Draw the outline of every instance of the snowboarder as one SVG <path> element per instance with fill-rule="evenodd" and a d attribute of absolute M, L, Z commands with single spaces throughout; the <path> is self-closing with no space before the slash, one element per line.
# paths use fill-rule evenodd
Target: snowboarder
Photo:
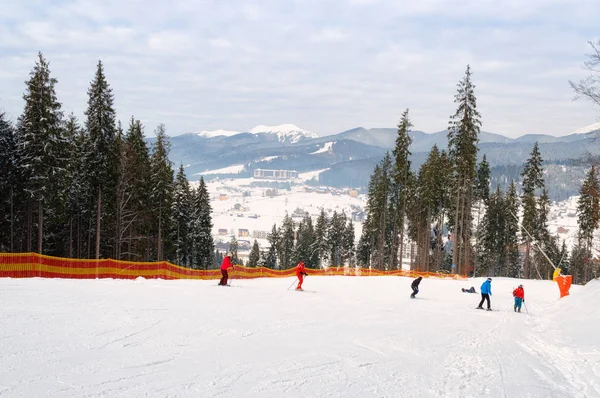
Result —
<path fill-rule="evenodd" d="M 474 287 L 472 285 L 472 287 L 468 289 L 462 288 L 462 292 L 471 293 L 476 293 L 476 291 Z"/>
<path fill-rule="evenodd" d="M 222 277 L 220 281 L 219 285 L 223 286 L 227 286 L 228 276 L 228 269 L 230 268 L 235 269 L 235 268 L 231 262 L 230 256 L 228 253 L 223 259 L 220 269 L 222 274 Z"/>
<path fill-rule="evenodd" d="M 413 292 L 410 296 L 413 300 L 415 297 L 417 293 L 418 295 L 419 289 L 419 285 L 422 279 L 422 277 L 420 276 L 414 280 L 411 285 Z"/>
<path fill-rule="evenodd" d="M 524 297 L 524 289 L 522 284 L 521 284 L 513 291 L 514 303 L 514 311 L 517 312 L 521 312 L 521 307 L 523 302 L 524 303 L 525 302 Z"/>
<path fill-rule="evenodd" d="M 490 296 L 492 295 L 491 288 L 491 284 L 492 278 L 487 278 L 487 280 L 482 284 L 480 289 L 482 298 L 477 308 L 478 309 L 483 309 L 483 305 L 484 301 L 487 301 L 487 310 L 491 312 Z"/>
<path fill-rule="evenodd" d="M 305 268 L 305 264 L 301 261 L 297 264 L 296 270 L 296 274 L 299 281 L 296 290 L 302 290 L 303 277 L 307 275 Z"/>

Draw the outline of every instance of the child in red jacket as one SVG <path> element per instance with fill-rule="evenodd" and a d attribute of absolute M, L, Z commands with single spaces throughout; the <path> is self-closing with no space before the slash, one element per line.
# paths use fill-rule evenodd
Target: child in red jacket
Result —
<path fill-rule="evenodd" d="M 296 274 L 299 280 L 299 282 L 296 288 L 296 290 L 302 290 L 303 277 L 308 274 L 305 271 L 305 266 L 303 262 L 302 261 L 297 265 L 296 270 Z"/>
<path fill-rule="evenodd" d="M 517 312 L 521 312 L 521 308 L 522 304 L 525 300 L 524 299 L 524 292 L 523 285 L 519 285 L 513 292 L 514 302 L 514 311 Z"/>

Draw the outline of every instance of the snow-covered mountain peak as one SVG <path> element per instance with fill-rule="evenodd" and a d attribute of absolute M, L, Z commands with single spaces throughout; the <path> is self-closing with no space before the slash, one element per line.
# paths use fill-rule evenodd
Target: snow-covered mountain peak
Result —
<path fill-rule="evenodd" d="M 220 136 L 231 136 L 236 135 L 241 133 L 237 131 L 221 130 L 220 128 L 219 130 L 209 131 L 204 130 L 193 133 L 195 134 L 202 137 L 210 138 Z"/>
<path fill-rule="evenodd" d="M 257 126 L 250 130 L 250 133 L 255 134 L 273 134 L 277 135 L 279 141 L 284 142 L 295 143 L 302 139 L 319 138 L 316 134 L 300 128 L 292 124 L 283 124 L 276 126 L 269 126 L 261 125 Z"/>
<path fill-rule="evenodd" d="M 600 130 L 600 122 L 599 122 L 581 128 L 576 130 L 569 134 L 569 135 L 574 134 L 583 134 L 598 130 Z"/>

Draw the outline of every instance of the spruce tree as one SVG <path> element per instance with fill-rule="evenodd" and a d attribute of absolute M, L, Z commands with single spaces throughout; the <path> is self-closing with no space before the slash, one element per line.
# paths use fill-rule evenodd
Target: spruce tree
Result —
<path fill-rule="evenodd" d="M 508 277 L 519 278 L 522 276 L 522 268 L 520 263 L 519 254 L 518 236 L 519 230 L 519 222 L 516 215 L 519 213 L 519 198 L 517 193 L 515 184 L 513 179 L 506 195 L 506 198 L 504 204 L 505 220 L 504 243 L 506 250 L 506 263 L 505 267 Z"/>
<path fill-rule="evenodd" d="M 453 263 L 457 268 L 458 273 L 465 273 L 472 265 L 471 231 L 472 217 L 471 209 L 473 197 L 473 187 L 476 175 L 477 146 L 481 124 L 474 91 L 475 85 L 472 84 L 470 67 L 468 65 L 464 79 L 459 82 L 455 102 L 458 106 L 456 113 L 450 119 L 448 130 L 448 148 L 453 167 L 453 218 L 452 223 L 454 240 L 453 251 Z"/>
<path fill-rule="evenodd" d="M 266 258 L 266 267 L 273 269 L 281 269 L 280 263 L 278 263 L 278 248 L 280 245 L 280 240 L 279 231 L 274 223 L 272 230 L 270 234 L 268 234 L 267 239 L 270 245 Z"/>
<path fill-rule="evenodd" d="M 600 227 L 600 185 L 595 166 L 592 166 L 588 172 L 580 190 L 580 196 L 577 205 L 577 209 L 579 232 L 578 237 L 588 248 L 592 248 L 592 243 L 594 235 L 594 231 Z"/>
<path fill-rule="evenodd" d="M 235 236 L 232 236 L 232 237 L 229 243 L 228 254 L 230 255 L 230 259 L 233 265 L 235 265 L 240 264 L 241 260 L 239 259 L 238 254 L 239 245 L 237 240 Z"/>
<path fill-rule="evenodd" d="M 156 259 L 161 262 L 165 257 L 163 252 L 166 245 L 168 253 L 170 250 L 170 242 L 168 238 L 165 246 L 165 239 L 169 236 L 164 232 L 170 230 L 171 210 L 173 199 L 173 187 L 174 175 L 172 166 L 168 157 L 170 148 L 170 144 L 163 124 L 160 124 L 155 131 L 156 136 L 156 140 L 153 146 L 152 155 L 150 159 L 150 207 L 154 215 L 151 219 L 152 227 L 152 231 L 155 235 Z M 203 253 L 202 262 L 204 270 L 210 264 L 212 264 L 212 255 L 213 247 L 209 245 Z M 198 211 L 198 206 L 195 206 L 195 210 Z"/>
<path fill-rule="evenodd" d="M 191 257 L 192 247 L 191 215 L 192 211 L 192 201 L 189 183 L 185 175 L 183 165 L 181 165 L 176 176 L 173 202 L 172 207 L 173 240 L 175 249 L 176 259 L 176 263 L 181 266 L 190 267 L 192 259 Z"/>
<path fill-rule="evenodd" d="M 578 245 L 582 253 L 586 251 L 591 254 L 593 246 L 594 231 L 600 227 L 600 184 L 596 173 L 596 169 L 593 165 L 588 172 L 580 190 L 580 196 L 578 200 L 577 209 L 579 231 L 578 234 Z M 586 267 L 581 270 L 579 280 L 585 282 L 591 279 L 593 273 L 590 269 L 592 262 L 588 261 L 586 256 Z"/>
<path fill-rule="evenodd" d="M 14 251 L 14 234 L 15 230 L 14 219 L 14 208 L 16 177 L 16 146 L 13 126 L 7 118 L 5 113 L 0 111 L 0 170 L 3 170 L 0 174 L 0 251 Z"/>
<path fill-rule="evenodd" d="M 294 223 L 291 217 L 287 213 L 283 220 L 280 232 L 280 237 L 278 250 L 278 254 L 279 264 L 281 269 L 287 269 L 294 265 L 293 262 L 294 258 L 293 257 L 295 246 L 295 228 Z"/>
<path fill-rule="evenodd" d="M 111 253 L 108 249 L 108 242 L 113 240 L 115 233 L 109 234 L 114 227 L 116 192 L 116 187 L 118 164 L 118 153 L 115 145 L 116 135 L 116 113 L 114 109 L 114 98 L 112 90 L 106 79 L 102 62 L 98 61 L 96 73 L 88 91 L 88 106 L 85 112 L 86 117 L 85 126 L 88 133 L 91 147 L 86 160 L 87 175 L 90 179 L 90 187 L 95 196 L 94 210 L 96 214 L 95 229 L 96 244 L 95 249 L 95 257 L 99 259 L 102 254 L 106 256 Z M 107 246 L 101 255 L 101 241 Z M 114 225 L 109 225 L 108 219 Z M 101 224 L 103 219 L 105 225 Z"/>
<path fill-rule="evenodd" d="M 251 250 L 249 254 L 248 266 L 251 267 L 256 267 L 259 265 L 260 257 L 260 248 L 258 243 L 257 240 L 254 240 Z"/>
<path fill-rule="evenodd" d="M 149 261 L 151 250 L 155 247 L 151 243 L 149 237 L 152 215 L 150 207 L 150 198 L 151 188 L 150 179 L 151 173 L 150 158 L 147 146 L 144 139 L 143 128 L 140 122 L 132 117 L 129 128 L 124 141 L 124 164 L 122 172 L 125 183 L 124 189 L 126 198 L 123 214 L 128 215 L 123 232 L 127 236 L 128 246 L 128 260 Z"/>
<path fill-rule="evenodd" d="M 211 254 L 214 249 L 214 242 L 212 236 L 212 225 L 210 199 L 206 185 L 202 176 L 198 188 L 195 195 L 193 206 L 194 206 L 193 215 L 193 235 L 195 259 L 196 266 L 201 269 L 208 269 L 211 264 Z"/>
<path fill-rule="evenodd" d="M 544 188 L 543 170 L 542 165 L 543 161 L 540 154 L 538 143 L 536 142 L 522 172 L 522 202 L 523 208 L 522 231 L 521 235 L 526 247 L 523 269 L 524 273 L 524 278 L 528 279 L 530 276 L 530 268 L 531 258 L 530 260 L 531 239 L 540 235 L 535 233 L 540 224 L 540 217 L 538 207 L 538 202 L 536 198 L 536 193 Z"/>
<path fill-rule="evenodd" d="M 342 243 L 343 253 L 345 260 L 349 266 L 355 266 L 355 233 L 354 224 L 352 218 L 348 218 L 346 226 L 343 233 L 343 239 Z"/>
<path fill-rule="evenodd" d="M 18 121 L 18 139 L 17 143 L 20 161 L 20 173 L 24 177 L 26 198 L 28 205 L 28 222 L 27 251 L 31 251 L 31 228 L 33 221 L 33 208 L 37 208 L 37 252 L 43 253 L 44 210 L 51 214 L 56 211 L 53 207 L 61 204 L 60 199 L 62 193 L 66 162 L 64 151 L 65 143 L 61 106 L 57 99 L 55 91 L 56 79 L 51 77 L 49 65 L 40 51 L 38 55 L 38 60 L 30 74 L 30 78 L 26 83 L 26 90 L 23 96 L 25 103 L 23 112 Z"/>
<path fill-rule="evenodd" d="M 315 234 L 315 253 L 317 260 L 316 266 L 322 266 L 324 257 L 326 252 L 326 244 L 327 222 L 327 218 L 325 212 L 322 207 L 317 219 L 314 230 Z"/>
<path fill-rule="evenodd" d="M 397 254 L 399 248 L 400 254 L 400 263 L 402 258 L 405 224 L 405 218 L 408 189 L 408 182 L 411 164 L 409 158 L 411 154 L 409 148 L 412 142 L 409 132 L 413 126 L 408 115 L 410 110 L 406 109 L 403 113 L 400 121 L 398 127 L 395 147 L 393 151 L 394 163 L 392 175 L 390 211 L 391 229 L 390 266 L 393 268 L 398 268 L 399 259 Z"/>

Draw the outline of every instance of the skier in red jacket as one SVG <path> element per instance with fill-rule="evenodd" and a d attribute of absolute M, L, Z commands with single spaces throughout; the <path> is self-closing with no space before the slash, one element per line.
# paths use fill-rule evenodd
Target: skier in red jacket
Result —
<path fill-rule="evenodd" d="M 523 285 L 519 285 L 513 292 L 514 302 L 514 311 L 517 312 L 521 312 L 521 306 L 524 301 L 524 290 Z"/>
<path fill-rule="evenodd" d="M 302 261 L 297 265 L 296 270 L 296 274 L 299 280 L 299 282 L 296 288 L 296 290 L 302 290 L 303 277 L 308 274 L 306 272 L 304 263 Z"/>
<path fill-rule="evenodd" d="M 227 285 L 228 277 L 228 269 L 230 268 L 234 269 L 234 267 L 232 263 L 229 255 L 226 255 L 223 259 L 220 269 L 222 274 L 222 277 L 220 281 L 219 285 L 223 285 L 225 286 Z"/>

